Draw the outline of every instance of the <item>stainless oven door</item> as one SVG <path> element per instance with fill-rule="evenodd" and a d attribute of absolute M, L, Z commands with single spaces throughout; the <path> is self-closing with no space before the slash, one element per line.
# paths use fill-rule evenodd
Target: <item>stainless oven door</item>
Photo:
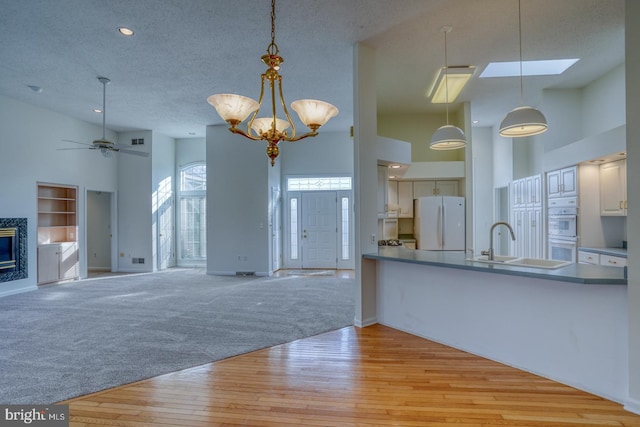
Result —
<path fill-rule="evenodd" d="M 577 247 L 578 245 L 576 237 L 570 238 L 559 238 L 550 235 L 548 241 L 548 258 L 554 260 L 570 261 L 574 263 L 577 262 Z"/>

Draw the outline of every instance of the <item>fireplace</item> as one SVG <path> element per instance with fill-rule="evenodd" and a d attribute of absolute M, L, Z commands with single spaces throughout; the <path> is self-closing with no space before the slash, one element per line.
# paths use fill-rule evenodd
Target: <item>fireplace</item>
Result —
<path fill-rule="evenodd" d="M 27 264 L 27 218 L 0 218 L 0 282 L 11 281 L 21 279 L 28 277 Z"/>

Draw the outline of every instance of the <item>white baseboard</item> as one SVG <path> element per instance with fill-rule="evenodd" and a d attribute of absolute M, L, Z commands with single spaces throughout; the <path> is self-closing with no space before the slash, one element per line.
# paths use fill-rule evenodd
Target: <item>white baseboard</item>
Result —
<path fill-rule="evenodd" d="M 362 320 L 355 318 L 354 319 L 354 326 L 361 328 L 362 328 L 373 325 L 378 323 L 377 318 L 378 317 L 373 317 Z"/>
<path fill-rule="evenodd" d="M 207 271 L 206 275 L 210 275 L 229 276 L 235 276 L 237 272 L 233 271 Z"/>
<path fill-rule="evenodd" d="M 0 298 L 3 297 L 16 294 L 33 291 L 38 289 L 38 287 L 36 286 L 27 286 L 29 287 L 16 288 L 4 291 L 0 291 Z"/>
<path fill-rule="evenodd" d="M 624 409 L 630 412 L 640 415 L 640 400 L 629 398 L 628 398 L 625 403 L 624 405 Z"/>

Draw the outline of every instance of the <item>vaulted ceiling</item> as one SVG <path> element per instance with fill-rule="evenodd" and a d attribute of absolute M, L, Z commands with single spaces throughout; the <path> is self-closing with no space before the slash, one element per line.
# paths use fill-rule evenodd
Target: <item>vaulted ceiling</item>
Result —
<path fill-rule="evenodd" d="M 107 88 L 107 127 L 116 131 L 152 129 L 178 139 L 204 135 L 206 125 L 223 123 L 205 99 L 212 93 L 234 92 L 258 98 L 260 74 L 266 69 L 259 59 L 270 41 L 269 0 L 0 0 L 0 94 L 101 125 L 102 117 L 91 110 L 102 104 L 102 87 L 95 77 L 104 75 L 113 81 Z M 276 6 L 276 42 L 285 61 L 281 69 L 286 101 L 302 98 L 317 98 L 331 102 L 340 108 L 340 115 L 327 124 L 327 128 L 347 130 L 353 123 L 353 44 L 362 42 L 376 49 L 379 112 L 426 113 L 444 110 L 444 105 L 432 106 L 425 94 L 438 68 L 444 65 L 443 25 L 454 27 L 447 40 L 449 65 L 475 65 L 477 72 L 457 101 L 471 101 L 472 119 L 479 121 L 478 126 L 495 126 L 508 111 L 520 104 L 520 81 L 519 77 L 479 79 L 478 75 L 491 61 L 517 61 L 519 57 L 518 30 L 518 2 L 514 0 L 278 0 Z M 561 76 L 524 77 L 524 103 L 538 106 L 544 88 L 580 88 L 624 62 L 624 0 L 522 0 L 522 50 L 524 60 L 575 58 L 581 59 Z M 115 29 L 124 25 L 136 31 L 134 37 L 122 37 Z M 30 90 L 29 85 L 42 87 L 40 94 Z"/>

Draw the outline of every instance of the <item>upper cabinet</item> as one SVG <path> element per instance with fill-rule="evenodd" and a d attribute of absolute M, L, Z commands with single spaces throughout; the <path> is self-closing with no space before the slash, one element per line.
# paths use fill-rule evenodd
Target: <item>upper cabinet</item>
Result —
<path fill-rule="evenodd" d="M 432 196 L 459 196 L 459 184 L 457 180 L 425 180 L 423 181 L 413 181 L 413 198 Z"/>
<path fill-rule="evenodd" d="M 553 171 L 547 173 L 547 197 L 549 198 L 577 196 L 577 166 L 573 166 Z"/>
<path fill-rule="evenodd" d="M 542 175 L 539 174 L 513 181 L 511 184 L 511 198 L 513 207 L 517 207 L 542 206 Z"/>
<path fill-rule="evenodd" d="M 382 218 L 386 217 L 388 210 L 388 198 L 389 194 L 388 183 L 388 170 L 387 166 L 382 165 L 378 165 L 377 170 L 377 210 L 378 218 Z"/>
<path fill-rule="evenodd" d="M 626 174 L 626 159 L 616 161 L 600 165 L 600 212 L 601 216 L 627 216 L 627 197 Z"/>

